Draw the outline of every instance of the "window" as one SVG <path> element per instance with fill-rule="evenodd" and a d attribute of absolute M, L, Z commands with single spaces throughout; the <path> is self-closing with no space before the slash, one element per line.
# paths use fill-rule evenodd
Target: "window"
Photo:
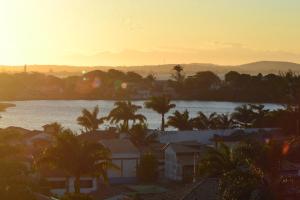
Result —
<path fill-rule="evenodd" d="M 60 181 L 49 181 L 49 185 L 51 189 L 62 189 L 66 188 L 66 181 L 64 180 Z"/>

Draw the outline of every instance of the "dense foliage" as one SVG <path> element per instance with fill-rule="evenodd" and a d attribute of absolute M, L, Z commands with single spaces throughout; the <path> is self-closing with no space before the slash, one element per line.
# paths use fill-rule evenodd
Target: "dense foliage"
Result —
<path fill-rule="evenodd" d="M 73 176 L 75 179 L 74 189 L 75 193 L 80 193 L 80 180 L 81 176 L 88 174 L 92 176 L 103 177 L 104 181 L 107 181 L 107 170 L 110 168 L 118 168 L 111 163 L 110 154 L 109 150 L 99 143 L 91 143 L 79 140 L 73 132 L 69 130 L 65 130 L 57 136 L 55 142 L 49 147 L 45 151 L 38 161 L 40 168 L 48 167 L 48 170 L 55 169 L 61 170 L 65 175 L 67 177 Z"/>
<path fill-rule="evenodd" d="M 255 102 L 284 102 L 286 103 L 290 101 L 290 95 L 299 96 L 300 80 L 299 75 L 291 72 L 278 74 L 256 75 L 243 74 L 233 71 L 229 72 L 222 78 L 210 71 L 202 71 L 190 76 L 185 76 L 183 67 L 177 64 L 174 68 L 174 72 L 168 81 L 160 80 L 156 80 L 153 74 L 143 77 L 137 73 L 133 72 L 124 72 L 113 69 L 106 72 L 97 70 L 89 72 L 80 76 L 74 76 L 63 78 L 36 73 L 0 74 L 0 99 L 20 100 L 33 99 L 144 99 L 148 96 L 157 96 L 167 94 L 176 99 L 211 100 Z"/>
<path fill-rule="evenodd" d="M 201 176 L 217 177 L 219 180 L 219 186 L 220 198 L 224 200 L 253 199 L 277 199 L 281 196 L 280 189 L 282 182 L 280 174 L 280 166 L 283 160 L 287 158 L 287 151 L 284 150 L 286 143 L 279 143 L 275 141 L 272 141 L 266 144 L 254 141 L 241 142 L 241 143 L 235 147 L 231 148 L 221 143 L 217 148 L 208 147 L 206 154 L 201 159 L 199 163 L 198 174 Z"/>
<path fill-rule="evenodd" d="M 36 200 L 33 191 L 33 185 L 32 178 L 30 175 L 31 168 L 26 165 L 21 161 L 25 159 L 20 146 L 16 145 L 11 145 L 9 141 L 17 135 L 10 137 L 3 132 L 0 139 L 0 199 L 23 200 Z"/>
<path fill-rule="evenodd" d="M 158 161 L 156 157 L 154 155 L 150 154 L 144 154 L 141 158 L 137 170 L 137 174 L 140 181 L 148 183 L 153 182 L 155 182 L 157 179 L 159 174 L 158 173 Z"/>

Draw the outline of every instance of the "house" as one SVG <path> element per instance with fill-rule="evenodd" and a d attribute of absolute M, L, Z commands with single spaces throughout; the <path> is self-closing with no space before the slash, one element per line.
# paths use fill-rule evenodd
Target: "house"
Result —
<path fill-rule="evenodd" d="M 45 169 L 40 172 L 41 177 L 47 181 L 43 185 L 47 190 L 48 188 L 52 195 L 53 194 L 58 196 L 62 196 L 66 193 L 70 192 L 71 193 L 75 192 L 74 189 L 75 179 L 76 178 L 72 177 L 67 178 L 67 175 L 60 171 Z M 80 192 L 86 194 L 88 194 L 97 191 L 99 187 L 99 182 L 97 178 L 89 176 L 82 176 L 80 179 Z"/>
<path fill-rule="evenodd" d="M 192 180 L 195 174 L 195 166 L 204 151 L 205 151 L 206 147 L 197 142 L 191 141 L 193 142 L 171 143 L 167 144 L 164 148 L 165 156 L 165 178 L 175 181 L 186 181 L 188 182 Z"/>
<path fill-rule="evenodd" d="M 228 136 L 235 135 L 235 134 L 248 136 L 252 134 L 256 134 L 256 136 L 262 135 L 263 136 L 267 134 L 273 135 L 273 134 L 277 135 L 281 132 L 280 129 L 274 128 L 249 128 L 245 129 L 230 129 L 208 130 L 202 130 L 180 131 L 163 131 L 165 132 L 157 131 L 157 133 L 159 142 L 162 143 L 168 144 L 169 142 L 171 143 L 175 143 L 189 141 L 196 141 L 201 143 L 211 145 L 215 142 L 211 139 L 213 139 L 215 135 L 222 136 Z"/>
<path fill-rule="evenodd" d="M 102 144 L 109 149 L 110 149 L 111 153 L 112 162 L 119 167 L 119 170 L 109 170 L 108 173 L 109 182 L 112 184 L 135 183 L 137 180 L 137 173 L 136 169 L 139 162 L 140 157 L 140 153 L 139 151 L 132 143 L 129 139 L 111 139 L 107 140 L 104 140 L 98 141 Z"/>
<path fill-rule="evenodd" d="M 49 143 L 49 144 L 53 142 L 54 140 L 54 136 L 45 132 L 39 131 L 33 131 L 31 134 L 26 137 L 25 144 L 30 146 L 34 146 L 41 143 Z"/>

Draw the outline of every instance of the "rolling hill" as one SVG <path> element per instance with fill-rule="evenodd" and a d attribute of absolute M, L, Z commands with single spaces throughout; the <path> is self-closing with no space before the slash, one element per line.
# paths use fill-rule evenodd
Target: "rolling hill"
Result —
<path fill-rule="evenodd" d="M 123 71 L 134 71 L 144 76 L 150 73 L 154 73 L 160 79 L 167 79 L 172 72 L 172 67 L 177 64 L 167 64 L 163 65 L 155 65 L 133 66 L 115 66 L 117 67 L 110 66 L 73 66 L 51 65 L 27 65 L 27 72 L 38 72 L 43 73 L 50 74 L 61 77 L 76 75 L 79 75 L 86 72 L 94 70 L 101 70 L 106 71 L 110 69 L 115 69 Z M 241 73 L 245 73 L 254 74 L 260 73 L 264 74 L 273 73 L 277 74 L 280 72 L 291 70 L 295 72 L 300 72 L 300 64 L 290 62 L 274 61 L 260 61 L 256 62 L 233 66 L 225 65 L 220 65 L 201 63 L 181 64 L 184 68 L 186 75 L 190 75 L 196 72 L 201 71 L 212 71 L 221 76 L 221 77 L 229 71 L 237 71 Z M 0 66 L 0 71 L 8 73 L 23 72 L 24 69 L 23 66 Z"/>

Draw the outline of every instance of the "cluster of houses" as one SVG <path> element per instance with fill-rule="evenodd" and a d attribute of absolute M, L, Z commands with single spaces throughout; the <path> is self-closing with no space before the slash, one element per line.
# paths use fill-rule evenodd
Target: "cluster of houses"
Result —
<path fill-rule="evenodd" d="M 155 143 L 144 149 L 138 149 L 129 139 L 114 132 L 106 131 L 98 131 L 91 133 L 82 134 L 77 136 L 82 140 L 101 143 L 111 151 L 112 162 L 120 168 L 120 170 L 109 170 L 108 175 L 109 181 L 111 185 L 116 184 L 135 184 L 138 182 L 137 177 L 137 166 L 143 153 L 151 151 L 157 158 L 159 162 L 160 180 L 176 182 L 193 182 L 195 175 L 195 166 L 205 151 L 207 145 L 215 146 L 215 140 L 222 138 L 224 142 L 230 145 L 234 145 L 240 140 L 236 137 L 232 137 L 234 130 L 209 130 L 200 132 L 198 131 L 174 131 L 159 133 L 158 143 Z M 44 131 L 30 131 L 22 128 L 10 127 L 5 130 L 11 131 L 17 131 L 24 134 L 21 141 L 27 148 L 28 161 L 34 157 L 35 153 L 44 149 L 54 141 L 53 131 L 50 126 L 44 126 Z M 75 178 L 69 177 L 67 180 L 63 173 L 59 171 L 47 171 L 39 171 L 39 176 L 46 181 L 51 193 L 60 196 L 67 192 L 73 192 Z M 96 192 L 100 189 L 102 184 L 101 180 L 94 177 L 81 177 L 81 193 L 91 193 Z M 292 165 L 294 172 L 289 169 L 283 172 L 298 176 L 300 165 Z M 263 132 L 275 133 L 279 131 L 272 129 L 267 129 Z M 259 130 L 248 129 L 249 134 Z M 265 136 L 258 139 L 266 140 Z"/>

